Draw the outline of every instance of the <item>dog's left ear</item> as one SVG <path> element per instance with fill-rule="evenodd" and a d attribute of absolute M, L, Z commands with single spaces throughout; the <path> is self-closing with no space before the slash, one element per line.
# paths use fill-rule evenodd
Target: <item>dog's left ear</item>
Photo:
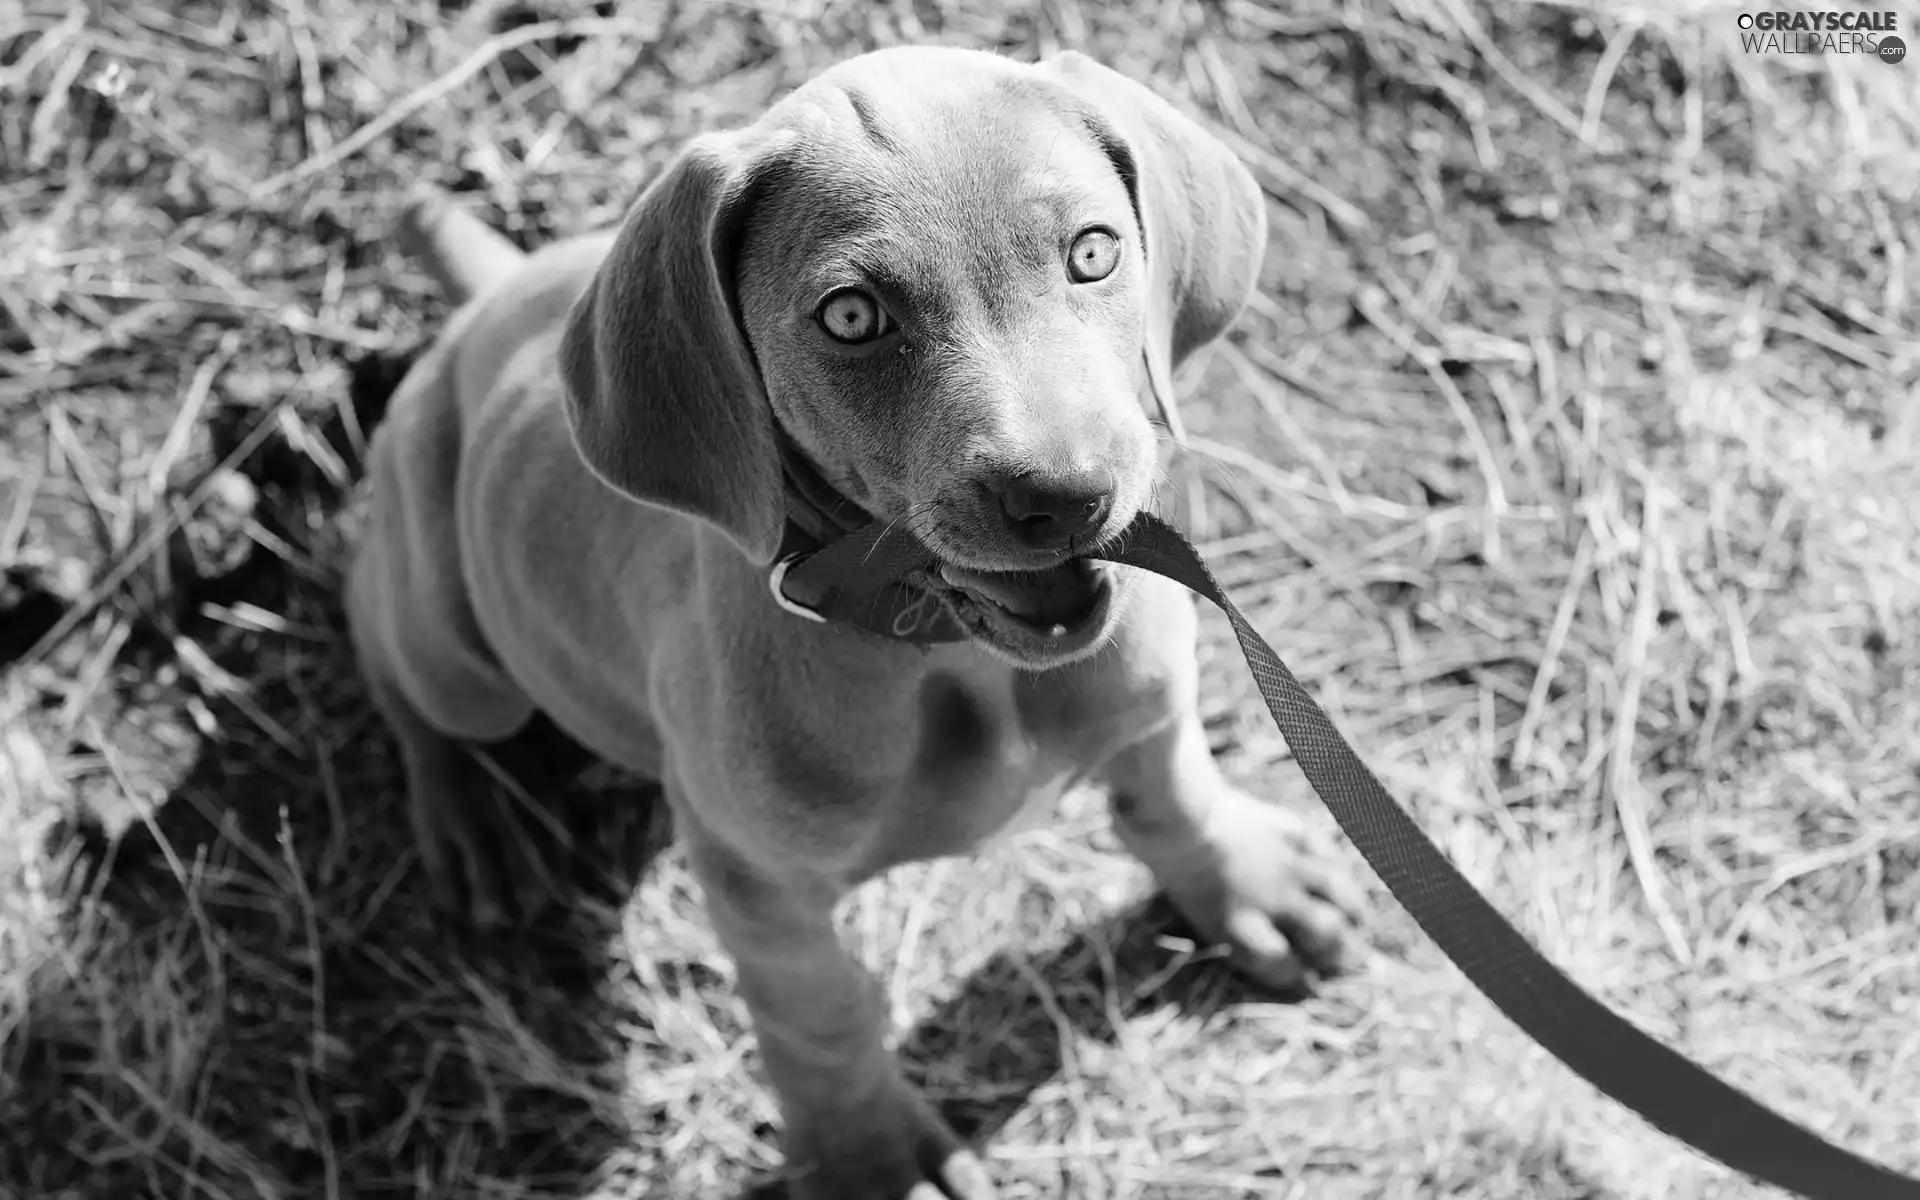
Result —
<path fill-rule="evenodd" d="M 1172 385 L 1173 373 L 1191 354 L 1220 336 L 1240 314 L 1256 285 L 1266 243 L 1266 207 L 1259 183 L 1226 145 L 1146 87 L 1072 50 L 1039 62 L 1036 69 L 1066 87 L 1084 105 L 1088 123 L 1128 187 L 1143 235 L 1148 279 L 1144 347 L 1149 383 L 1173 437 L 1184 437 Z"/>

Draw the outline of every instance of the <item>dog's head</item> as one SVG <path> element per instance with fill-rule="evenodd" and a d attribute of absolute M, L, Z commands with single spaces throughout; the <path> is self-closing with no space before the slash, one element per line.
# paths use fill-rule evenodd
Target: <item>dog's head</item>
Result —
<path fill-rule="evenodd" d="M 1146 397 L 1177 431 L 1173 369 L 1232 323 L 1252 290 L 1265 244 L 1265 212 L 1258 185 L 1226 147 L 1145 88 L 1073 52 L 1031 66 L 976 51 L 923 48 L 865 54 L 815 78 L 747 129 L 699 137 L 633 206 L 597 279 L 573 311 L 562 349 L 571 418 L 581 456 L 606 482 L 635 497 L 713 522 L 759 563 L 771 560 L 785 516 L 778 443 L 782 431 L 827 481 L 880 520 L 904 520 L 943 564 L 927 580 L 979 640 L 1019 666 L 1048 667 L 1088 652 L 1106 638 L 1118 610 L 1110 574 L 1084 557 L 1124 529 L 1148 502 L 1158 466 Z"/>

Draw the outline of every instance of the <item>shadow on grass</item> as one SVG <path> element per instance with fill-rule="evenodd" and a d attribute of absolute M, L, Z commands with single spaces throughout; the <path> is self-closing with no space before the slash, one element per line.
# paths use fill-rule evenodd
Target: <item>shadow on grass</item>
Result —
<path fill-rule="evenodd" d="M 979 1142 L 990 1141 L 1021 1108 L 1030 1094 L 1056 1077 L 1064 1065 L 1066 1035 L 1116 1044 L 1119 1024 L 1154 1009 L 1176 1008 L 1184 1013 L 1210 1012 L 1241 1001 L 1276 999 L 1271 993 L 1254 989 L 1213 957 L 1195 964 L 1163 943 L 1163 935 L 1190 936 L 1169 903 L 1159 896 L 1113 916 L 1037 956 L 1011 950 L 1000 952 L 970 974 L 958 991 L 917 1024 L 898 1052 L 910 1072 L 941 1100 L 944 1115 L 960 1135 Z"/>
<path fill-rule="evenodd" d="M 1179 915 L 1158 895 L 1077 932 L 1063 942 L 1035 953 L 1011 948 L 996 954 L 969 974 L 952 995 L 919 1020 L 897 1048 L 907 1073 L 934 1100 L 957 1133 L 978 1146 L 990 1143 L 1039 1090 L 1055 1079 L 1065 1065 L 1069 1038 L 1115 1044 L 1119 1024 L 1150 1011 L 1172 1007 L 1184 1013 L 1204 1013 L 1249 1000 L 1274 1001 L 1274 994 L 1254 989 L 1215 957 L 1196 962 L 1165 944 L 1164 935 L 1189 936 Z M 781 1200 L 787 1193 L 780 1181 L 767 1178 L 750 1186 L 741 1200 Z"/>
<path fill-rule="evenodd" d="M 70 915 L 60 938 L 72 951 L 71 967 L 41 974 L 51 993 L 31 996 L 5 1055 L 14 1081 L 0 1091 L 13 1167 L 0 1172 L 0 1194 L 109 1196 L 206 1194 L 408 1196 L 509 1187 L 517 1194 L 580 1195 L 584 1182 L 633 1135 L 619 1105 L 627 1050 L 614 980 L 622 901 L 671 832 L 651 788 L 567 789 L 554 806 L 577 851 L 550 844 L 545 859 L 570 890 L 525 929 L 499 936 L 455 935 L 433 913 L 414 862 L 394 751 L 358 680 L 337 609 L 323 589 L 263 571 L 243 599 L 310 631 L 301 650 L 250 636 L 215 655 L 220 667 L 247 681 L 247 711 L 213 706 L 221 735 L 206 738 L 184 777 L 144 814 L 112 811 L 97 798 L 65 829 L 87 900 Z M 124 748 L 99 747 L 115 783 L 93 791 L 138 807 L 138 771 Z M 558 748 L 549 728 L 518 739 L 549 754 Z"/>

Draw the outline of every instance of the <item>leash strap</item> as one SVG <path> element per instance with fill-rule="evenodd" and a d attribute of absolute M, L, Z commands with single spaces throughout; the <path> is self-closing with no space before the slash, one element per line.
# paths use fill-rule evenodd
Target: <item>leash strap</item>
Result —
<path fill-rule="evenodd" d="M 1192 544 L 1157 517 L 1142 514 L 1117 546 L 1097 557 L 1170 578 L 1220 608 L 1231 624 L 1264 701 L 1308 780 L 1354 845 L 1424 931 L 1479 990 L 1519 1028 L 1583 1078 L 1666 1133 L 1734 1169 L 1812 1200 L 1920 1200 L 1920 1183 L 1827 1142 L 1643 1032 L 1589 994 L 1544 956 L 1464 878 L 1369 770 L 1291 671 L 1228 598 Z M 932 562 L 932 555 L 899 525 L 875 522 L 794 563 L 783 573 L 790 589 L 817 596 L 836 586 L 848 595 L 868 594 Z"/>

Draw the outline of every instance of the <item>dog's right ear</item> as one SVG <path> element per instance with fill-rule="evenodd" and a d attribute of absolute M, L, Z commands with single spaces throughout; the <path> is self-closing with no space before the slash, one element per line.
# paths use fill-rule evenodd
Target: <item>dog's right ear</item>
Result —
<path fill-rule="evenodd" d="M 784 503 L 773 419 L 741 319 L 735 283 L 735 262 L 747 219 L 772 159 L 738 132 L 699 137 L 635 200 L 592 284 L 570 311 L 559 354 L 576 451 L 597 477 L 627 496 L 711 522 L 757 563 L 771 562 L 782 531 Z"/>

